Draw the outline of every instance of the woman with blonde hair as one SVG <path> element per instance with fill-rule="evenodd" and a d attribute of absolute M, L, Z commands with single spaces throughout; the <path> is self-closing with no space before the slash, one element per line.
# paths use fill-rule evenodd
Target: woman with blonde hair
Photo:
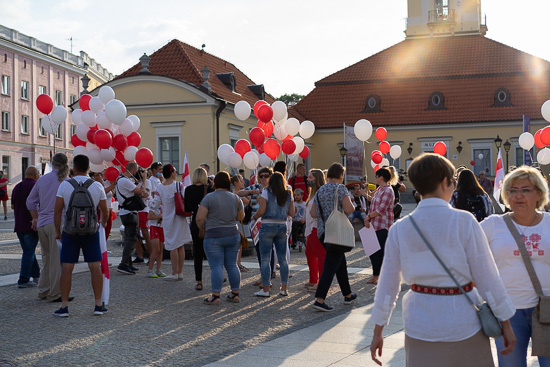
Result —
<path fill-rule="evenodd" d="M 306 289 L 311 292 L 315 292 L 317 289 L 317 284 L 322 273 L 326 254 L 326 250 L 321 243 L 317 235 L 317 219 L 312 217 L 310 212 L 314 204 L 314 200 L 312 200 L 319 188 L 325 184 L 325 177 L 323 172 L 319 169 L 311 169 L 307 178 L 307 183 L 309 192 L 306 204 L 306 228 L 305 232 L 306 240 L 306 247 L 305 252 L 309 269 L 309 281 L 305 285 Z"/>
<path fill-rule="evenodd" d="M 499 366 L 526 366 L 527 351 L 533 328 L 532 323 L 533 313 L 539 300 L 539 295 L 532 282 L 514 237 L 509 230 L 504 217 L 509 216 L 522 239 L 543 292 L 546 296 L 550 295 L 550 214 L 541 211 L 548 202 L 549 191 L 545 179 L 539 171 L 532 167 L 522 166 L 505 176 L 501 193 L 502 199 L 511 212 L 504 215 L 491 215 L 480 224 L 487 237 L 491 250 L 507 292 L 516 310 L 510 321 L 517 340 L 516 347 L 513 352 L 507 355 L 498 354 Z M 541 367 L 550 366 L 550 355 L 538 355 L 539 362 Z M 503 339 L 499 337 L 496 341 L 497 350 L 501 351 L 506 347 Z M 533 341 L 533 355 L 537 355 L 536 346 L 536 341 Z"/>

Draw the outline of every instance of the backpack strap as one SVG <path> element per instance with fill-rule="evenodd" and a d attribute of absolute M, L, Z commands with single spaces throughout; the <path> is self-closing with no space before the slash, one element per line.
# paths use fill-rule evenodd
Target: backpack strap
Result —
<path fill-rule="evenodd" d="M 94 180 L 90 178 L 91 179 L 89 179 L 82 184 L 87 190 L 95 181 Z"/>
<path fill-rule="evenodd" d="M 69 179 L 68 181 L 73 187 L 75 189 L 79 186 L 78 182 L 73 178 Z"/>

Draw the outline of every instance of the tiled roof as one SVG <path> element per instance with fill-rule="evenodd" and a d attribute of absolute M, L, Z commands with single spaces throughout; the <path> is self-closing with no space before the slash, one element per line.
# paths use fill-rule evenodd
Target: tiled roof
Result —
<path fill-rule="evenodd" d="M 198 49 L 178 40 L 175 39 L 170 42 L 149 56 L 151 60 L 148 68 L 152 75 L 160 75 L 182 80 L 199 87 L 203 82 L 201 70 L 206 65 L 211 72 L 209 79 L 212 88 L 212 92 L 216 95 L 231 103 L 235 103 L 241 100 L 245 100 L 252 105 L 260 99 L 246 86 L 256 84 L 231 63 L 220 58 Z M 231 91 L 215 74 L 231 73 L 233 71 L 236 82 L 235 92 Z M 115 78 L 116 79 L 138 75 L 142 68 L 141 63 L 138 63 Z M 272 96 L 266 93 L 265 100 L 270 103 L 276 101 Z"/>
<path fill-rule="evenodd" d="M 550 62 L 543 60 L 482 36 L 459 36 L 451 37 L 416 39 L 407 39 L 395 45 L 317 82 L 315 88 L 292 109 L 313 122 L 320 128 L 339 127 L 344 122 L 351 125 L 361 118 L 369 119 L 374 126 L 451 123 L 460 122 L 521 120 L 523 114 L 528 115 L 533 119 L 541 119 L 540 107 L 545 100 L 550 99 Z M 502 107 L 493 107 L 495 92 L 500 88 L 504 88 L 510 92 L 512 106 Z M 441 92 L 444 98 L 446 110 L 428 110 L 428 102 L 433 92 Z M 368 95 L 379 95 L 381 112 L 364 112 Z"/>

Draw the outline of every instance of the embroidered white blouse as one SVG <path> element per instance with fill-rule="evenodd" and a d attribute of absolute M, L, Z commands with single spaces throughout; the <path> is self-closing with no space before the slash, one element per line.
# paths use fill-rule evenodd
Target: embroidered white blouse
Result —
<path fill-rule="evenodd" d="M 436 198 L 426 198 L 420 202 L 413 215 L 418 225 L 437 253 L 462 286 L 474 280 L 476 287 L 468 293 L 474 301 L 479 294 L 487 301 L 498 319 L 507 320 L 514 315 L 515 309 L 507 294 L 499 275 L 485 236 L 479 224 L 470 213 L 452 208 L 446 201 Z M 415 284 L 433 287 L 457 287 L 417 233 L 407 216 L 391 226 L 385 248 L 384 260 L 375 297 L 375 302 L 371 319 L 377 325 L 387 325 L 398 298 L 402 278 L 406 284 Z M 464 295 L 433 295 L 409 291 L 403 296 L 403 313 L 405 332 L 410 337 L 426 341 L 458 341 L 467 339 L 479 331 L 481 327 L 475 310 Z"/>

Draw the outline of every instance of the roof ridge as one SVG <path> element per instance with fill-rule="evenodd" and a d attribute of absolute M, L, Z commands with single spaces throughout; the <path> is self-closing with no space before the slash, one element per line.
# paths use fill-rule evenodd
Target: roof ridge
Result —
<path fill-rule="evenodd" d="M 194 48 L 198 50 L 198 48 L 196 48 L 177 39 L 175 39 L 171 42 L 175 42 L 179 51 L 183 53 L 183 55 L 187 62 L 189 62 L 192 66 L 193 64 L 193 69 L 196 75 L 199 79 L 199 80 L 203 79 L 201 71 L 193 61 L 191 57 L 190 57 L 185 49 L 184 45 L 187 46 Z"/>

